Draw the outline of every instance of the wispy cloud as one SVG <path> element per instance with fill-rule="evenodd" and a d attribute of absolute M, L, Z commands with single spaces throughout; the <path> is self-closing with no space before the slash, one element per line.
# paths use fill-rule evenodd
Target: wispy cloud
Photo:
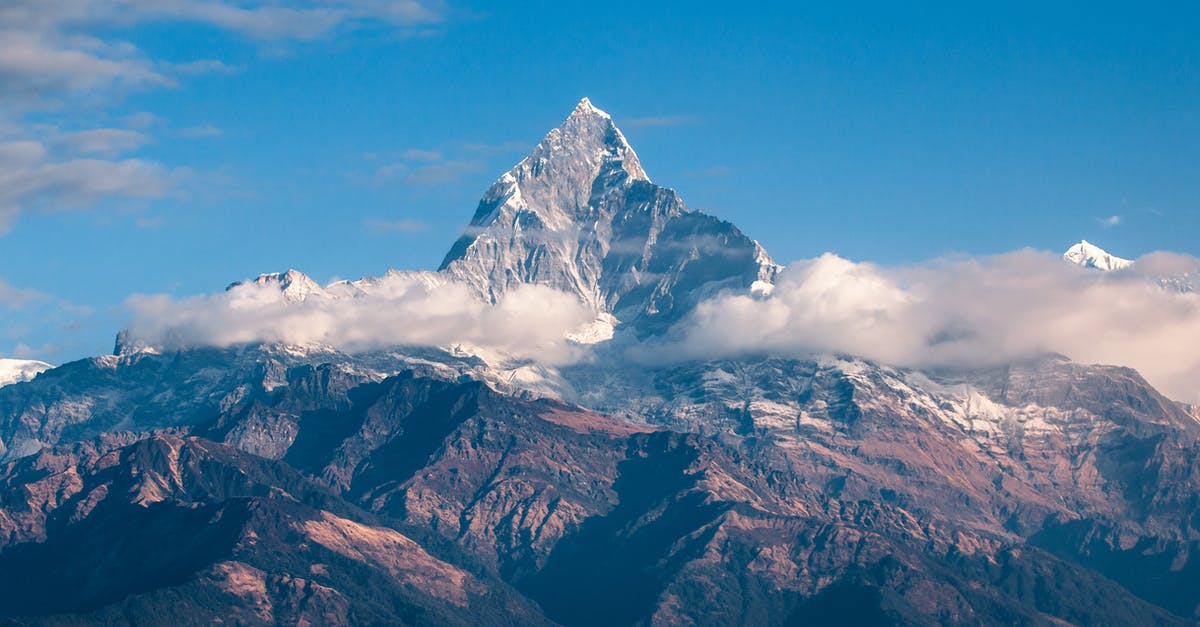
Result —
<path fill-rule="evenodd" d="M 374 235 L 399 234 L 412 234 L 426 231 L 430 226 L 426 223 L 421 221 L 408 219 L 392 220 L 369 219 L 364 222 L 364 226 L 368 232 Z"/>
<path fill-rule="evenodd" d="M 0 356 L 40 359 L 53 362 L 64 356 L 63 345 L 74 342 L 79 330 L 84 327 L 95 313 L 91 308 L 79 306 L 41 291 L 14 286 L 0 278 Z M 45 340 L 54 337 L 54 342 Z"/>
<path fill-rule="evenodd" d="M 1123 217 L 1119 215 L 1112 215 L 1105 217 L 1097 218 L 1097 222 L 1104 228 L 1110 228 L 1118 226 L 1123 222 Z"/>
<path fill-rule="evenodd" d="M 135 219 L 135 224 L 138 228 L 146 230 L 152 230 L 162 228 L 166 223 L 164 218 L 160 216 L 140 216 Z"/>
<path fill-rule="evenodd" d="M 183 63 L 171 64 L 169 67 L 173 74 L 187 76 L 205 74 L 232 74 L 239 71 L 239 67 L 231 66 L 219 60 L 211 59 L 202 59 Z"/>
<path fill-rule="evenodd" d="M 58 142 L 64 145 L 71 151 L 83 154 L 114 156 L 132 151 L 152 142 L 152 138 L 144 133 L 132 130 L 116 128 L 100 128 L 66 134 L 58 138 Z"/>
<path fill-rule="evenodd" d="M 516 152 L 526 153 L 532 149 L 533 145 L 525 141 L 509 141 L 497 143 L 484 143 L 470 142 L 464 143 L 461 147 L 463 151 L 484 156 L 490 156 L 501 155 Z"/>
<path fill-rule="evenodd" d="M 43 300 L 47 296 L 35 290 L 22 289 L 14 287 L 4 280 L 0 278 L 0 308 L 5 308 L 10 310 L 18 308 L 32 301 Z"/>
<path fill-rule="evenodd" d="M 439 162 L 445 159 L 441 151 L 414 149 L 407 149 L 402 154 L 402 158 L 406 160 L 413 161 Z"/>
<path fill-rule="evenodd" d="M 439 150 L 409 149 L 402 152 L 399 161 L 388 163 L 376 169 L 373 178 L 376 184 L 385 185 L 399 182 L 410 186 L 433 187 L 460 182 L 464 175 L 481 171 L 485 165 L 482 160 L 471 158 L 448 158 Z M 378 155 L 367 155 L 367 159 L 377 159 Z"/>
<path fill-rule="evenodd" d="M 668 115 L 664 116 L 649 116 L 643 117 L 623 118 L 618 121 L 620 126 L 627 128 L 644 128 L 667 127 L 675 127 L 696 124 L 701 121 L 699 117 L 687 115 Z"/>
<path fill-rule="evenodd" d="M 0 233 L 6 232 L 20 212 L 27 209 L 53 211 L 85 207 L 109 198 L 162 198 L 184 174 L 184 170 L 173 170 L 156 163 L 134 158 L 111 160 L 90 158 L 58 157 L 44 144 L 30 140 L 0 143 Z"/>
<path fill-rule="evenodd" d="M 208 137 L 221 133 L 214 127 L 193 127 L 172 131 L 150 112 L 127 118 L 127 128 L 78 128 L 76 113 L 82 105 L 94 113 L 131 90 L 172 88 L 191 75 L 239 71 L 218 59 L 202 58 L 178 62 L 156 59 L 125 36 L 133 26 L 157 22 L 183 22 L 207 25 L 270 46 L 323 39 L 374 22 L 401 28 L 426 28 L 442 21 L 446 10 L 440 0 L 299 0 L 292 2 L 225 0 L 73 0 L 67 1 L 5 0 L 0 8 L 0 142 L 0 233 L 7 231 L 22 210 L 81 208 L 113 197 L 156 198 L 167 194 L 182 170 L 125 155 L 153 142 L 152 129 L 182 137 Z M 463 165 L 445 164 L 430 171 L 410 173 L 414 181 L 446 178 Z"/>
<path fill-rule="evenodd" d="M 464 175 L 482 171 L 484 166 L 482 162 L 475 160 L 445 160 L 416 168 L 405 175 L 404 180 L 411 185 L 426 186 L 435 186 L 456 183 L 462 180 Z"/>
<path fill-rule="evenodd" d="M 285 5 L 267 1 L 247 2 L 228 0 L 165 0 L 154 2 L 135 0 L 75 0 L 68 2 L 46 2 L 42 0 L 8 0 L 0 5 L 0 98 L 46 100 L 77 93 L 118 87 L 171 86 L 178 77 L 198 73 L 236 71 L 218 59 L 198 59 L 177 63 L 159 63 L 118 33 L 121 29 L 144 23 L 172 21 L 205 24 L 263 42 L 313 41 L 368 22 L 380 22 L 400 27 L 420 27 L 441 22 L 446 11 L 439 0 L 298 0 Z"/>

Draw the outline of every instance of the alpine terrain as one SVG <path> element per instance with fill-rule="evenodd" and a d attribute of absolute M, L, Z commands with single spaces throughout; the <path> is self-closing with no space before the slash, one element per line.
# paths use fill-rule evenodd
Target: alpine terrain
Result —
<path fill-rule="evenodd" d="M 342 346 L 255 341 L 192 345 L 121 333 L 114 354 L 68 363 L 0 388 L 0 619 L 15 624 L 251 624 L 777 625 L 1078 624 L 1187 625 L 1200 623 L 1200 414 L 1162 395 L 1129 367 L 1076 363 L 1053 353 L 988 368 L 900 368 L 843 354 L 789 360 L 766 354 L 719 360 L 633 359 L 629 348 L 664 337 L 702 301 L 719 294 L 769 295 L 781 269 L 758 243 L 727 222 L 688 208 L 674 191 L 653 183 L 613 119 L 586 99 L 523 160 L 486 190 L 468 226 L 436 272 L 409 271 L 322 286 L 293 269 L 229 287 L 273 294 L 284 308 L 368 298 L 400 281 L 431 293 L 460 288 L 487 307 L 526 285 L 570 294 L 592 317 L 570 339 L 578 358 L 549 364 L 467 345 Z M 1105 271 L 1130 264 L 1081 241 L 1065 259 Z"/>

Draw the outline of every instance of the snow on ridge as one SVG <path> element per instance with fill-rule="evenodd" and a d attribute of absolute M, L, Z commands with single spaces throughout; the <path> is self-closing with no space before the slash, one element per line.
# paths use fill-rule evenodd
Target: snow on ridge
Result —
<path fill-rule="evenodd" d="M 51 364 L 35 360 L 30 360 L 6 358 L 0 358 L 0 387 L 20 382 L 32 380 L 40 372 L 53 368 Z"/>
<path fill-rule="evenodd" d="M 1115 271 L 1125 269 L 1133 265 L 1134 261 L 1114 256 L 1101 248 L 1085 240 L 1081 240 L 1080 242 L 1070 247 L 1063 255 L 1063 259 L 1080 266 L 1105 271 Z"/>

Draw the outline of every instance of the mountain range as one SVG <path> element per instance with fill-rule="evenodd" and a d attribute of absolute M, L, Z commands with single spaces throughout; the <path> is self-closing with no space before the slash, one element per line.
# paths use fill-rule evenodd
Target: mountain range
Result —
<path fill-rule="evenodd" d="M 1197 624 L 1200 615 L 1200 413 L 1162 395 L 1132 368 L 1076 363 L 1054 353 L 987 367 L 899 367 L 844 354 L 787 359 L 767 354 L 708 360 L 633 360 L 625 348 L 661 336 L 718 293 L 759 298 L 773 290 L 781 266 L 732 224 L 688 208 L 674 191 L 654 184 L 612 118 L 585 100 L 524 159 L 487 189 L 468 226 L 436 272 L 404 271 L 323 286 L 294 270 L 231 285 L 227 295 L 272 294 L 285 309 L 370 300 L 401 286 L 426 294 L 461 290 L 485 306 L 502 304 L 529 285 L 571 295 L 586 315 L 568 343 L 584 357 L 553 364 L 472 345 L 368 345 L 356 350 L 331 344 L 252 341 L 190 346 L 124 331 L 113 354 L 68 363 L 0 388 L 0 620 L 17 624 L 144 623 L 337 624 L 788 625 L 817 624 Z M 1088 268 L 1116 271 L 1129 264 L 1082 241 L 1065 258 Z"/>

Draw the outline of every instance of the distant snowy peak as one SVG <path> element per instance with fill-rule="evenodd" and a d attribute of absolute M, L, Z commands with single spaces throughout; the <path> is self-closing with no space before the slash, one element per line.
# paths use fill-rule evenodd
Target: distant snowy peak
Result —
<path fill-rule="evenodd" d="M 283 273 L 269 273 L 261 275 L 253 281 L 254 285 L 261 287 L 277 287 L 283 295 L 286 302 L 298 302 L 313 298 L 329 298 L 330 296 L 318 283 L 305 274 L 293 269 L 290 269 Z"/>
<path fill-rule="evenodd" d="M 4 358 L 0 358 L 0 387 L 12 384 L 31 380 L 39 373 L 53 367 L 52 365 L 41 361 Z"/>
<path fill-rule="evenodd" d="M 416 284 L 428 289 L 435 289 L 447 283 L 448 278 L 442 274 L 426 271 L 404 271 L 388 269 L 382 277 L 365 277 L 355 280 L 337 280 L 323 286 L 307 275 L 293 268 L 285 272 L 265 273 L 250 282 L 235 282 L 226 289 L 230 290 L 242 286 L 252 286 L 258 289 L 278 290 L 286 303 L 297 303 L 313 300 L 334 300 L 360 297 L 378 293 L 383 295 L 396 289 L 403 289 L 410 284 Z"/>
<path fill-rule="evenodd" d="M 1125 269 L 1133 265 L 1133 261 L 1115 256 L 1086 240 L 1082 240 L 1068 249 L 1063 256 L 1065 260 L 1080 266 L 1105 271 L 1113 271 Z"/>
<path fill-rule="evenodd" d="M 360 297 L 366 295 L 384 293 L 398 285 L 416 284 L 431 290 L 441 287 L 448 282 L 447 277 L 439 273 L 427 271 L 403 271 L 389 268 L 382 277 L 365 277 L 355 280 L 341 280 L 332 282 L 324 287 L 325 292 L 334 298 Z"/>

